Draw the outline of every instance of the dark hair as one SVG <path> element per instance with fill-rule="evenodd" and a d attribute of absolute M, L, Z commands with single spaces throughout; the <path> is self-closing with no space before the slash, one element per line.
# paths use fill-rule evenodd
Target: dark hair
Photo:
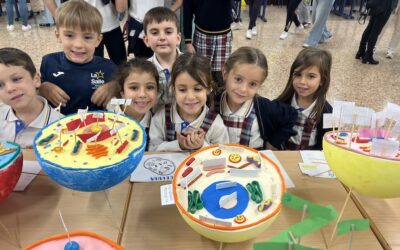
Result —
<path fill-rule="evenodd" d="M 210 62 L 208 58 L 197 54 L 186 53 L 179 56 L 176 60 L 172 68 L 171 75 L 171 85 L 174 89 L 176 79 L 178 75 L 184 72 L 188 73 L 191 77 L 199 83 L 208 90 L 212 91 L 214 83 L 212 79 Z"/>
<path fill-rule="evenodd" d="M 174 23 L 176 26 L 178 32 L 179 30 L 179 23 L 178 19 L 176 15 L 173 11 L 168 8 L 164 7 L 156 7 L 151 9 L 146 13 L 144 17 L 143 24 L 144 33 L 147 34 L 147 26 L 151 23 L 153 22 L 160 23 L 164 21 L 170 21 Z"/>
<path fill-rule="evenodd" d="M 84 32 L 88 31 L 97 33 L 101 35 L 101 29 L 103 20 L 101 15 L 98 9 L 86 2 L 82 0 L 69 0 L 69 1 L 62 3 L 60 7 L 56 9 L 55 18 L 57 31 L 61 27 L 69 28 L 73 29 L 80 28 Z"/>
<path fill-rule="evenodd" d="M 294 71 L 302 71 L 307 68 L 314 66 L 318 67 L 321 78 L 320 86 L 314 94 L 314 100 L 317 99 L 316 104 L 310 114 L 310 117 L 314 117 L 315 120 L 318 121 L 322 118 L 322 113 L 330 83 L 330 74 L 332 61 L 332 57 L 330 52 L 325 50 L 314 48 L 305 48 L 298 54 L 291 67 L 288 81 L 284 90 L 278 97 L 277 100 L 287 103 L 289 103 L 295 94 L 293 83 Z"/>
<path fill-rule="evenodd" d="M 157 91 L 160 91 L 159 84 L 159 75 L 157 70 L 153 63 L 143 58 L 133 58 L 128 61 L 123 63 L 119 65 L 118 70 L 114 78 L 117 81 L 121 91 L 123 91 L 124 83 L 127 77 L 133 72 L 145 72 L 149 74 L 155 78 L 157 86 Z"/>
<path fill-rule="evenodd" d="M 29 55 L 23 51 L 16 48 L 9 48 L 5 47 L 7 48 L 1 48 L 0 51 L 0 64 L 16 66 L 20 66 L 22 67 L 29 72 L 32 78 L 34 77 L 37 72 L 33 62 Z"/>
<path fill-rule="evenodd" d="M 256 48 L 250 47 L 240 47 L 230 55 L 228 59 L 225 64 L 224 68 L 225 72 L 229 73 L 237 64 L 255 64 L 261 68 L 264 72 L 264 78 L 262 82 L 264 81 L 268 74 L 268 65 L 267 60 L 265 56 L 262 51 Z"/>

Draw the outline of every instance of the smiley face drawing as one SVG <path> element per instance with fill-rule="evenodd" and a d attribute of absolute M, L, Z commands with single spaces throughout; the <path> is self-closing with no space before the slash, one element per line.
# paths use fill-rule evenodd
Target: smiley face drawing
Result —
<path fill-rule="evenodd" d="M 154 173 L 163 176 L 172 175 L 174 172 L 176 167 L 174 163 L 171 161 L 170 160 L 157 157 L 153 157 L 155 158 L 150 158 L 145 161 L 144 163 L 144 167 Z"/>

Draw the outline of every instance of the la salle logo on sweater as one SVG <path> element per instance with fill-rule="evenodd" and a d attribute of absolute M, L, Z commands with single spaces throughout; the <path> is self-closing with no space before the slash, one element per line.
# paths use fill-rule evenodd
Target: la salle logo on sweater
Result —
<path fill-rule="evenodd" d="M 91 74 L 91 81 L 92 89 L 97 89 L 97 88 L 105 83 L 104 76 L 104 71 L 103 73 L 100 69 L 98 72 L 92 73 Z"/>

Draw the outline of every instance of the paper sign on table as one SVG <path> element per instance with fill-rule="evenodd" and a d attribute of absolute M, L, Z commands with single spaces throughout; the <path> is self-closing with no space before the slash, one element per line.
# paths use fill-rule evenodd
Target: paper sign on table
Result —
<path fill-rule="evenodd" d="M 399 141 L 395 141 L 384 139 L 380 139 L 374 138 L 372 139 L 371 148 L 371 154 L 374 155 L 385 157 L 395 157 L 398 151 L 400 142 Z"/>
<path fill-rule="evenodd" d="M 23 165 L 22 173 L 13 191 L 24 191 L 26 188 L 33 180 L 36 176 L 41 170 L 41 168 L 37 161 L 30 161 L 24 160 Z"/>
<path fill-rule="evenodd" d="M 172 184 L 166 184 L 168 185 L 164 185 L 160 186 L 161 204 L 163 206 L 170 205 L 174 205 L 175 203 L 173 195 L 173 191 Z"/>
<path fill-rule="evenodd" d="M 281 171 L 283 177 L 286 185 L 286 188 L 294 188 L 295 186 L 293 182 L 282 165 L 279 161 L 274 153 L 270 150 L 262 150 L 264 151 L 259 151 L 267 156 L 278 166 L 280 171 Z"/>
<path fill-rule="evenodd" d="M 179 165 L 188 155 L 188 153 L 170 153 L 168 154 L 154 154 L 144 155 L 142 159 L 135 170 L 132 174 L 130 180 L 132 182 L 142 182 L 165 181 L 169 181 L 173 179 L 173 175 L 176 169 Z"/>
<path fill-rule="evenodd" d="M 303 161 L 303 163 L 299 163 L 299 167 L 302 173 L 311 176 L 315 177 L 328 178 L 337 178 L 331 170 L 328 164 L 322 151 L 310 150 L 302 150 L 304 151 L 300 151 Z"/>

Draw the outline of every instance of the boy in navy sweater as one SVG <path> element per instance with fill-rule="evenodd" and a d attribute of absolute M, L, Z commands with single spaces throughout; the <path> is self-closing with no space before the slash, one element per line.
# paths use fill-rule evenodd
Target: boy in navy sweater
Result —
<path fill-rule="evenodd" d="M 101 15 L 97 9 L 84 1 L 78 0 L 72 0 L 65 3 L 57 9 L 55 18 L 56 22 L 56 27 L 55 34 L 57 39 L 62 46 L 64 52 L 58 52 L 49 54 L 43 57 L 40 69 L 42 84 L 39 90 L 41 95 L 47 99 L 54 107 L 62 103 L 61 112 L 66 115 L 76 113 L 78 109 L 84 109 L 89 106 L 89 110 L 102 109 L 112 97 L 116 95 L 118 90 L 115 82 L 110 82 L 113 75 L 116 69 L 116 65 L 109 60 L 94 56 L 95 48 L 98 46 L 102 39 L 101 31 L 102 21 Z"/>

